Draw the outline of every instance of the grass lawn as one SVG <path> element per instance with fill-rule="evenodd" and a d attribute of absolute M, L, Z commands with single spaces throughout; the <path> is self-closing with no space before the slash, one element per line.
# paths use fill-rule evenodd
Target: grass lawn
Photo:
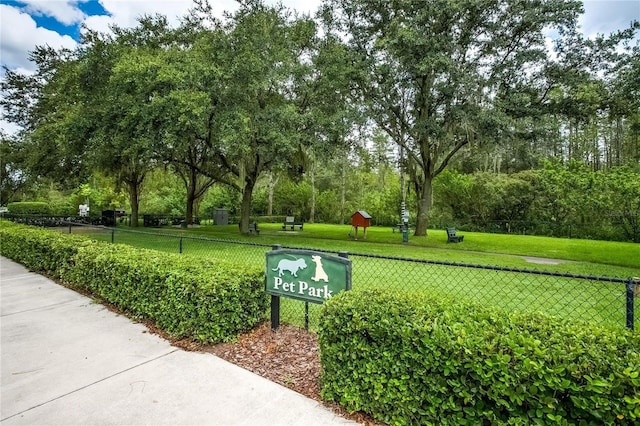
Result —
<path fill-rule="evenodd" d="M 532 268 L 578 274 L 625 277 L 640 276 L 640 244 L 615 242 L 531 236 L 460 232 L 465 237 L 464 242 L 457 244 L 447 243 L 446 230 L 429 230 L 427 238 L 410 235 L 408 245 L 402 244 L 402 235 L 397 232 L 393 233 L 390 227 L 368 227 L 366 239 L 362 239 L 362 229 L 356 242 L 349 236 L 351 225 L 305 224 L 304 231 L 281 231 L 281 224 L 259 224 L 260 235 L 240 236 L 236 225 L 218 226 L 207 225 L 186 230 L 172 227 L 152 230 L 150 232 L 175 233 L 181 235 L 255 242 L 262 244 L 275 244 L 359 253 L 377 254 L 404 257 L 523 268 Z M 522 257 L 536 257 L 572 261 L 558 264 L 535 264 L 527 261 Z"/>
<path fill-rule="evenodd" d="M 119 228 L 115 234 L 115 242 L 177 253 L 180 246 L 180 236 L 195 237 L 182 239 L 182 252 L 187 255 L 221 258 L 253 265 L 264 265 L 264 254 L 272 244 L 348 252 L 353 263 L 353 287 L 382 287 L 396 290 L 422 292 L 498 306 L 507 310 L 532 310 L 574 319 L 618 326 L 625 324 L 625 284 L 512 272 L 419 263 L 359 256 L 355 253 L 506 267 L 533 269 L 565 273 L 626 278 L 640 275 L 640 245 L 626 243 L 463 232 L 464 243 L 447 244 L 446 231 L 430 230 L 427 238 L 410 236 L 409 245 L 402 244 L 402 234 L 392 232 L 390 227 L 370 227 L 365 241 L 360 231 L 358 242 L 349 237 L 350 226 L 315 224 L 305 224 L 304 231 L 283 232 L 280 224 L 260 224 L 260 235 L 240 236 L 237 225 L 221 226 L 204 226 L 185 230 L 172 227 L 158 229 L 140 228 L 145 234 L 126 232 L 130 228 Z M 304 303 L 282 299 L 282 321 L 302 325 L 304 316 Z M 525 256 L 564 260 L 558 264 L 537 264 L 526 261 Z M 310 305 L 311 328 L 317 323 L 318 305 Z M 104 240 L 110 240 L 111 232 L 93 235 Z M 213 242 L 196 238 L 219 238 L 230 242 Z M 635 319 L 640 317 L 640 303 L 635 304 Z M 230 243 L 237 240 L 253 244 L 242 245 Z M 175 238 L 158 235 L 173 234 Z"/>

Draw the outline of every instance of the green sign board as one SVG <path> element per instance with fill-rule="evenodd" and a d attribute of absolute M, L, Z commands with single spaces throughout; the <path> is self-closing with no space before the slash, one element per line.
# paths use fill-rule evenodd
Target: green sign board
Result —
<path fill-rule="evenodd" d="M 340 292 L 351 288 L 351 261 L 346 258 L 328 255 L 324 253 L 305 250 L 297 250 L 284 249 L 266 252 L 266 275 L 265 284 L 266 292 L 274 296 L 287 297 L 315 303 L 322 303 Z"/>

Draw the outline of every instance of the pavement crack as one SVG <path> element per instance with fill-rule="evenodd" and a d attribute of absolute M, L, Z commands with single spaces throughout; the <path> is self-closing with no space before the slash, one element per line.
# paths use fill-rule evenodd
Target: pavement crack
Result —
<path fill-rule="evenodd" d="M 58 303 L 41 306 L 35 307 L 30 309 L 26 309 L 21 311 L 8 313 L 6 314 L 0 315 L 0 317 L 7 317 L 40 310 L 63 305 L 75 302 L 76 301 L 70 300 L 72 301 L 66 301 Z"/>
<path fill-rule="evenodd" d="M 100 383 L 104 382 L 120 375 L 170 355 L 181 350 L 177 348 L 166 353 L 140 363 L 88 384 L 46 401 L 1 419 L 0 422 L 3 422 L 33 410 L 81 391 Z"/>

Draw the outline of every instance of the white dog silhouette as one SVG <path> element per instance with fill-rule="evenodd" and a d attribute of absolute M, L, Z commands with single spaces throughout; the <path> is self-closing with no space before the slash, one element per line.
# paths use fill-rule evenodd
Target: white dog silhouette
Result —
<path fill-rule="evenodd" d="M 320 256 L 315 255 L 313 256 L 312 257 L 312 261 L 316 264 L 316 268 L 315 275 L 310 279 L 316 282 L 321 281 L 328 282 L 328 277 L 325 271 L 324 271 Z"/>
<path fill-rule="evenodd" d="M 276 268 L 272 269 L 274 271 L 278 271 L 278 276 L 283 276 L 283 272 L 287 271 L 296 278 L 297 276 L 297 272 L 301 269 L 306 269 L 307 265 L 304 259 L 300 258 L 295 260 L 283 259 L 280 260 Z"/>

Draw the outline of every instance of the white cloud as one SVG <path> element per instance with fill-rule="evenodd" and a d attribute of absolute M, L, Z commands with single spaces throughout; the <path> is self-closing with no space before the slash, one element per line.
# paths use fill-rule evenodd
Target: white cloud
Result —
<path fill-rule="evenodd" d="M 109 25 L 115 25 L 126 28 L 135 26 L 139 17 L 145 15 L 153 15 L 157 13 L 166 16 L 171 26 L 177 26 L 180 20 L 194 5 L 192 0 L 164 0 L 158 1 L 136 0 L 99 0 L 102 6 L 110 16 L 88 16 L 83 23 L 89 28 L 101 32 L 109 32 Z M 267 0 L 267 4 L 275 4 L 280 2 L 286 7 L 297 10 L 301 13 L 307 13 L 313 15 L 323 0 Z M 210 2 L 215 16 L 222 18 L 225 11 L 234 11 L 238 9 L 238 2 L 234 0 L 214 0 Z"/>
<path fill-rule="evenodd" d="M 86 16 L 77 6 L 79 0 L 58 0 L 54 1 L 40 0 L 20 0 L 26 4 L 26 11 L 32 14 L 42 15 L 52 17 L 64 25 L 70 25 L 81 22 Z"/>
<path fill-rule="evenodd" d="M 615 31 L 629 28 L 631 21 L 636 20 L 640 21 L 640 1 L 636 0 L 583 0 L 585 13 L 580 17 L 579 22 L 583 32 L 588 37 L 592 37 L 598 34 L 608 34 Z"/>
<path fill-rule="evenodd" d="M 5 134 L 10 135 L 14 135 L 21 131 L 21 127 L 13 123 L 8 122 L 3 119 L 0 119 L 0 128 Z"/>
<path fill-rule="evenodd" d="M 21 12 L 16 8 L 2 4 L 0 4 L 0 20 L 1 24 L 0 33 L 0 50 L 2 57 L 2 64 L 10 69 L 21 68 L 31 71 L 35 70 L 35 65 L 28 60 L 28 53 L 34 50 L 37 45 L 47 45 L 56 49 L 63 48 L 73 49 L 77 43 L 69 36 L 63 36 L 53 31 L 37 26 L 35 22 L 30 15 Z"/>
<path fill-rule="evenodd" d="M 168 0 L 156 1 L 134 0 L 100 0 L 100 3 L 103 7 L 111 16 L 111 21 L 108 23 L 114 23 L 121 27 L 134 27 L 137 23 L 137 19 L 145 14 L 150 15 L 158 13 L 167 17 L 170 24 L 175 25 L 178 23 L 178 18 L 184 15 L 193 5 L 192 0 Z M 93 23 L 90 17 L 86 24 L 87 26 Z M 106 20 L 103 19 L 99 24 L 103 24 Z"/>

